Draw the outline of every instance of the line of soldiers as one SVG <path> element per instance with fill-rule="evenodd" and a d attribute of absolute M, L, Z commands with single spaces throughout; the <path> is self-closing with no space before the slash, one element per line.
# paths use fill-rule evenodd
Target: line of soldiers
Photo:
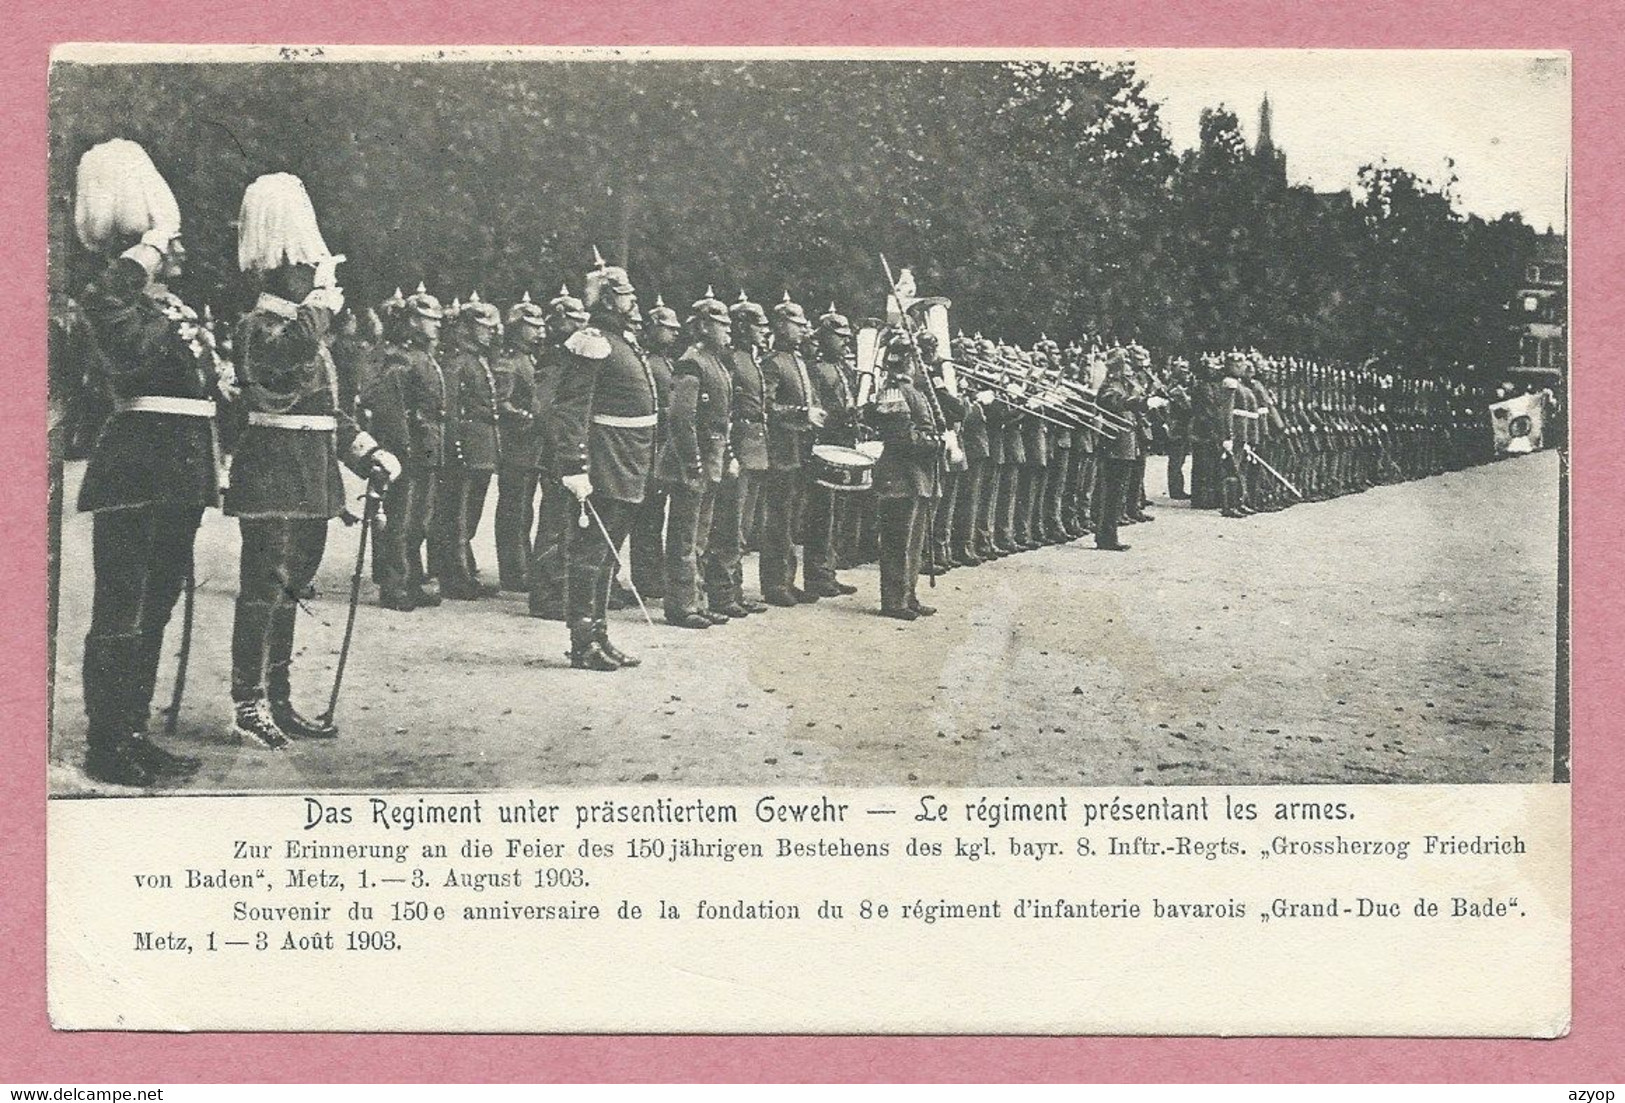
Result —
<path fill-rule="evenodd" d="M 787 292 L 769 311 L 743 294 L 727 305 L 708 289 L 683 318 L 658 298 L 646 318 L 627 272 L 596 257 L 578 299 L 565 287 L 544 306 L 525 296 L 505 312 L 473 295 L 447 309 L 423 287 L 382 303 L 376 336 L 347 305 L 307 192 L 291 174 L 263 175 L 246 189 L 238 220 L 238 264 L 261 289 L 230 344 L 167 288 L 186 261 L 175 199 L 140 145 L 115 139 L 84 154 L 77 182 L 75 230 L 106 267 L 77 295 L 78 345 L 94 345 L 95 380 L 112 405 L 88 463 L 78 508 L 94 513 L 95 596 L 84 661 L 88 774 L 139 787 L 194 773 L 198 760 L 162 749 L 147 732 L 164 634 L 179 596 L 190 593 L 192 546 L 204 509 L 221 506 L 242 528 L 241 574 L 232 637 L 233 734 L 268 748 L 338 735 L 332 711 L 308 718 L 289 699 L 296 615 L 321 564 L 329 521 L 348 513 L 340 463 L 366 479 L 381 604 L 398 612 L 510 591 L 526 593 L 531 614 L 567 623 L 572 667 L 607 672 L 639 665 L 609 639 L 607 615 L 623 572 L 634 601 L 660 600 L 666 623 L 690 631 L 856 592 L 837 575 L 844 566 L 879 560 L 881 614 L 907 622 L 936 612 L 919 598 L 919 578 L 1090 535 L 1101 550 L 1122 551 L 1118 527 L 1148 521 L 1144 458 L 1159 443 L 1169 451 L 1170 496 L 1182 499 L 1185 453 L 1192 454 L 1192 504 L 1238 514 L 1285 503 L 1284 491 L 1318 497 L 1489 458 L 1479 396 L 1431 382 L 1236 354 L 1158 373 L 1139 345 L 1086 351 L 1042 338 L 1031 350 L 960 335 L 912 314 L 912 278 L 893 287 L 886 317 L 857 328 L 833 304 L 814 321 Z M 472 545 L 494 479 L 497 582 L 483 581 Z M 757 598 L 746 591 L 742 559 L 758 550 Z"/>
<path fill-rule="evenodd" d="M 1493 438 L 1486 428 L 1489 394 L 1458 380 L 1397 376 L 1370 363 L 1352 367 L 1233 351 L 1202 355 L 1194 375 L 1185 361 L 1174 360 L 1161 386 L 1180 415 L 1169 422 L 1169 494 L 1183 496 L 1181 464 L 1188 449 L 1192 460 L 1191 505 L 1236 517 L 1361 491 L 1376 485 L 1436 475 L 1493 460 Z"/>

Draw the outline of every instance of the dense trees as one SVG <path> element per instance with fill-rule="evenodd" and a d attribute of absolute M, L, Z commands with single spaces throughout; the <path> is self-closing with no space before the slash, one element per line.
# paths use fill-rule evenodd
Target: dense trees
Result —
<path fill-rule="evenodd" d="M 1393 165 L 1370 166 L 1350 193 L 1327 196 L 1289 185 L 1275 160 L 1250 151 L 1230 110 L 1204 112 L 1199 148 L 1176 156 L 1143 85 L 1130 65 L 730 60 L 685 62 L 57 66 L 52 73 L 53 270 L 71 289 L 84 276 L 70 230 L 73 164 L 89 144 L 116 135 L 146 144 L 182 202 L 192 260 L 187 297 L 232 312 L 248 294 L 234 270 L 233 222 L 243 187 L 260 172 L 290 170 L 306 179 L 333 246 L 352 258 L 341 274 L 353 294 L 369 302 L 422 280 L 447 298 L 475 289 L 497 301 L 577 283 L 595 245 L 629 265 L 639 286 L 681 307 L 713 283 L 720 294 L 775 299 L 788 287 L 812 309 L 833 300 L 862 315 L 881 303 L 880 254 L 913 267 L 923 289 L 955 298 L 955 324 L 1020 339 L 1093 334 L 1133 337 L 1169 351 L 1235 344 L 1349 359 L 1384 353 L 1416 366 L 1503 362 L 1504 305 L 1533 246 L 1533 233 L 1512 216 L 1490 224 L 1456 211 L 1450 180 L 1435 186 Z"/>

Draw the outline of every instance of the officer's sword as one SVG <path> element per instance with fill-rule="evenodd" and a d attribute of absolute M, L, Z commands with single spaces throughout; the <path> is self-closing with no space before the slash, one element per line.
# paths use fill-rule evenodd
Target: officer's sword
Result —
<path fill-rule="evenodd" d="M 617 567 L 617 573 L 625 569 L 614 543 L 590 498 L 583 498 L 581 502 L 583 520 L 589 512 L 606 544 Z M 654 623 L 645 603 L 631 577 L 630 571 L 627 571 L 627 583 L 649 627 L 654 629 Z"/>
<path fill-rule="evenodd" d="M 1279 482 L 1296 496 L 1300 500 L 1305 500 L 1303 494 L 1277 470 L 1260 456 L 1250 445 L 1244 445 L 1244 450 L 1246 454 L 1257 462 Z"/>
<path fill-rule="evenodd" d="M 173 738 L 176 733 L 185 686 L 193 633 L 196 582 L 195 575 L 195 552 L 189 552 L 189 557 L 184 598 L 182 633 L 172 696 L 165 722 L 165 737 Z"/>
<path fill-rule="evenodd" d="M 352 578 L 346 625 L 335 674 L 335 679 L 328 706 L 321 719 L 330 724 L 334 718 L 353 633 L 358 608 L 362 577 L 365 567 L 368 536 L 376 520 L 381 505 L 382 497 L 375 485 L 369 480 L 366 493 L 355 569 Z"/>

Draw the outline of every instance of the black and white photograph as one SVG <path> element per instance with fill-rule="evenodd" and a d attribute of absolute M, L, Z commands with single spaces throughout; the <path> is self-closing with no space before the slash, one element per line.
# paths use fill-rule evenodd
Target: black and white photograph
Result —
<path fill-rule="evenodd" d="M 1566 53 L 1509 51 L 847 51 L 60 47 L 50 73 L 50 791 L 55 797 L 641 786 L 988 787 L 1565 783 L 1570 69 Z"/>

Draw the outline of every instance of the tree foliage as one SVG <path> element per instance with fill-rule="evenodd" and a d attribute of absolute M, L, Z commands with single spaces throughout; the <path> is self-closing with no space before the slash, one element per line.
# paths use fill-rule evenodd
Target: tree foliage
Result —
<path fill-rule="evenodd" d="M 354 297 L 370 303 L 422 281 L 446 299 L 476 290 L 496 302 L 577 285 L 595 246 L 630 269 L 641 289 L 681 308 L 707 288 L 774 301 L 787 289 L 813 311 L 832 301 L 858 316 L 879 312 L 883 286 L 879 256 L 914 269 L 922 290 L 953 297 L 955 325 L 1013 338 L 1132 337 L 1172 352 L 1236 344 L 1345 359 L 1383 352 L 1423 367 L 1494 358 L 1506 331 L 1502 310 L 1535 239 L 1514 216 L 1490 223 L 1458 213 L 1450 180 L 1437 187 L 1394 165 L 1366 168 L 1353 193 L 1327 197 L 1289 184 L 1277 165 L 1251 153 L 1231 110 L 1204 111 L 1199 148 L 1177 156 L 1132 64 L 1063 63 L 787 61 L 598 61 L 371 64 L 56 66 L 51 77 L 53 272 L 71 289 L 86 275 L 71 234 L 72 167 L 90 144 L 118 135 L 142 142 L 177 191 L 192 257 L 186 296 L 228 312 L 245 306 L 250 291 L 233 268 L 235 211 L 245 185 L 262 172 L 293 171 L 307 182 L 331 244 L 351 258 L 341 275 Z"/>

